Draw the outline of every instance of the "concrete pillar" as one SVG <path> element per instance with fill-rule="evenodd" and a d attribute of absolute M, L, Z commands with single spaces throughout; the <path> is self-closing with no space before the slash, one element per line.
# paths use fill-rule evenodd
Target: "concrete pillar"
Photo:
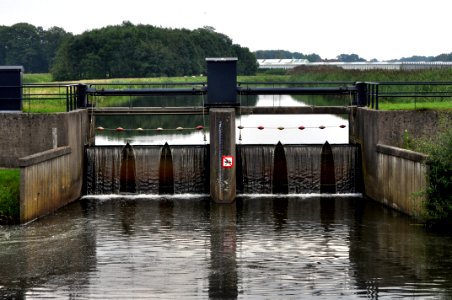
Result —
<path fill-rule="evenodd" d="M 210 192 L 212 200 L 217 203 L 230 203 L 234 201 L 236 196 L 236 155 L 235 132 L 235 112 L 234 108 L 211 108 L 209 112 L 210 122 Z"/>
<path fill-rule="evenodd" d="M 56 128 L 52 128 L 52 139 L 53 149 L 56 149 L 58 146 L 58 129 Z"/>

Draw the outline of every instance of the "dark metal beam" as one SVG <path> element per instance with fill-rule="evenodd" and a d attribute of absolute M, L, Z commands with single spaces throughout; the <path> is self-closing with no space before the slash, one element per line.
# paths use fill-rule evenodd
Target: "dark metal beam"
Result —
<path fill-rule="evenodd" d="M 87 93 L 94 96 L 134 96 L 157 95 L 195 95 L 206 94 L 207 92 L 206 88 L 153 88 L 131 89 L 99 89 L 101 90 L 91 88 L 87 89 Z"/>
<path fill-rule="evenodd" d="M 239 94 L 248 95 L 338 95 L 349 94 L 357 91 L 356 86 L 348 86 L 346 87 L 310 87 L 288 88 L 287 87 L 281 88 L 238 88 L 237 90 Z"/>
<path fill-rule="evenodd" d="M 242 114 L 303 114 L 348 114 L 350 111 L 350 107 L 342 106 L 310 106 L 288 107 L 248 107 L 250 106 L 244 107 L 242 106 L 241 108 L 237 108 L 237 111 Z"/>
<path fill-rule="evenodd" d="M 210 108 L 196 107 L 167 107 L 163 108 L 157 107 L 137 107 L 133 108 L 123 107 L 108 107 L 106 108 L 92 108 L 88 109 L 90 114 L 99 115 L 175 115 L 192 115 L 207 114 Z M 350 111 L 350 107 L 338 106 L 310 106 L 288 107 L 257 107 L 243 106 L 236 108 L 236 113 L 245 115 L 254 114 L 348 114 Z"/>

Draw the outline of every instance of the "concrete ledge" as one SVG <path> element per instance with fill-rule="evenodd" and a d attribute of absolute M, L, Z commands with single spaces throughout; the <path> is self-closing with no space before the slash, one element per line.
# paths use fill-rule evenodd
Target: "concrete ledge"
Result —
<path fill-rule="evenodd" d="M 396 147 L 381 144 L 377 144 L 376 149 L 377 153 L 380 153 L 406 159 L 416 162 L 424 162 L 428 157 L 429 156 L 418 152 L 416 152 Z"/>
<path fill-rule="evenodd" d="M 69 146 L 63 146 L 65 147 L 60 147 L 42 152 L 31 155 L 21 158 L 19 158 L 19 166 L 22 167 L 26 167 L 43 162 L 49 160 L 62 156 L 69 154 L 73 151 L 72 150 Z"/>

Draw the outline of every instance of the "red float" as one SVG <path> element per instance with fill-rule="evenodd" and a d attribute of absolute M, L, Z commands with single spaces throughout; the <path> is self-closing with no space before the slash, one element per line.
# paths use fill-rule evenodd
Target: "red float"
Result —
<path fill-rule="evenodd" d="M 197 127 L 196 125 L 196 130 L 200 130 L 204 129 L 204 126 L 200 125 L 198 125 Z"/>
<path fill-rule="evenodd" d="M 321 129 L 325 129 L 326 127 L 322 125 L 318 127 Z"/>
<path fill-rule="evenodd" d="M 257 127 L 259 130 L 263 130 L 264 128 L 262 125 Z"/>
<path fill-rule="evenodd" d="M 304 130 L 306 128 L 303 126 L 299 126 L 298 129 L 300 130 Z"/>
<path fill-rule="evenodd" d="M 120 127 L 118 127 L 117 129 L 116 127 L 116 131 L 121 132 L 125 130 L 124 128 Z"/>
<path fill-rule="evenodd" d="M 345 126 L 347 125 L 341 125 L 338 127 L 343 128 L 347 127 Z"/>

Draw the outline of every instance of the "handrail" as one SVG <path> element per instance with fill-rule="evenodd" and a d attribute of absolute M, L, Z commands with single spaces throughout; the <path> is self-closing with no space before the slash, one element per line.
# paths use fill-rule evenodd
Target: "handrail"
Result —
<path fill-rule="evenodd" d="M 452 98 L 452 82 L 448 81 L 410 82 L 403 82 L 400 81 L 396 82 L 366 82 L 367 90 L 367 106 L 379 110 L 379 103 L 382 98 L 394 99 L 399 98 L 413 98 L 415 107 L 416 107 L 417 99 L 422 98 L 433 98 L 431 99 L 439 98 L 442 100 L 446 98 Z M 391 87 L 398 87 L 398 90 L 395 90 Z M 419 90 L 420 87 L 423 90 Z"/>
<path fill-rule="evenodd" d="M 378 110 L 381 99 L 395 99 L 410 98 L 414 99 L 415 106 L 418 98 L 432 98 L 441 99 L 452 98 L 452 81 L 419 81 L 405 82 L 401 81 L 389 82 L 374 82 L 370 81 L 361 83 L 348 81 L 304 81 L 300 82 L 290 81 L 275 82 L 239 81 L 236 86 L 238 95 L 285 94 L 316 95 L 354 95 L 355 104 L 367 106 Z M 23 99 L 31 101 L 38 100 L 66 100 L 66 109 L 69 111 L 87 104 L 86 96 L 129 96 L 152 95 L 203 95 L 207 93 L 208 87 L 206 82 L 142 82 L 138 83 L 128 82 L 118 82 L 114 83 L 90 83 L 86 85 L 79 83 L 30 83 L 22 85 L 23 93 Z M 362 92 L 357 86 L 363 83 L 365 87 Z M 364 101 L 356 100 L 364 92 Z M 15 86 L 2 86 L 2 88 L 13 87 Z"/>

